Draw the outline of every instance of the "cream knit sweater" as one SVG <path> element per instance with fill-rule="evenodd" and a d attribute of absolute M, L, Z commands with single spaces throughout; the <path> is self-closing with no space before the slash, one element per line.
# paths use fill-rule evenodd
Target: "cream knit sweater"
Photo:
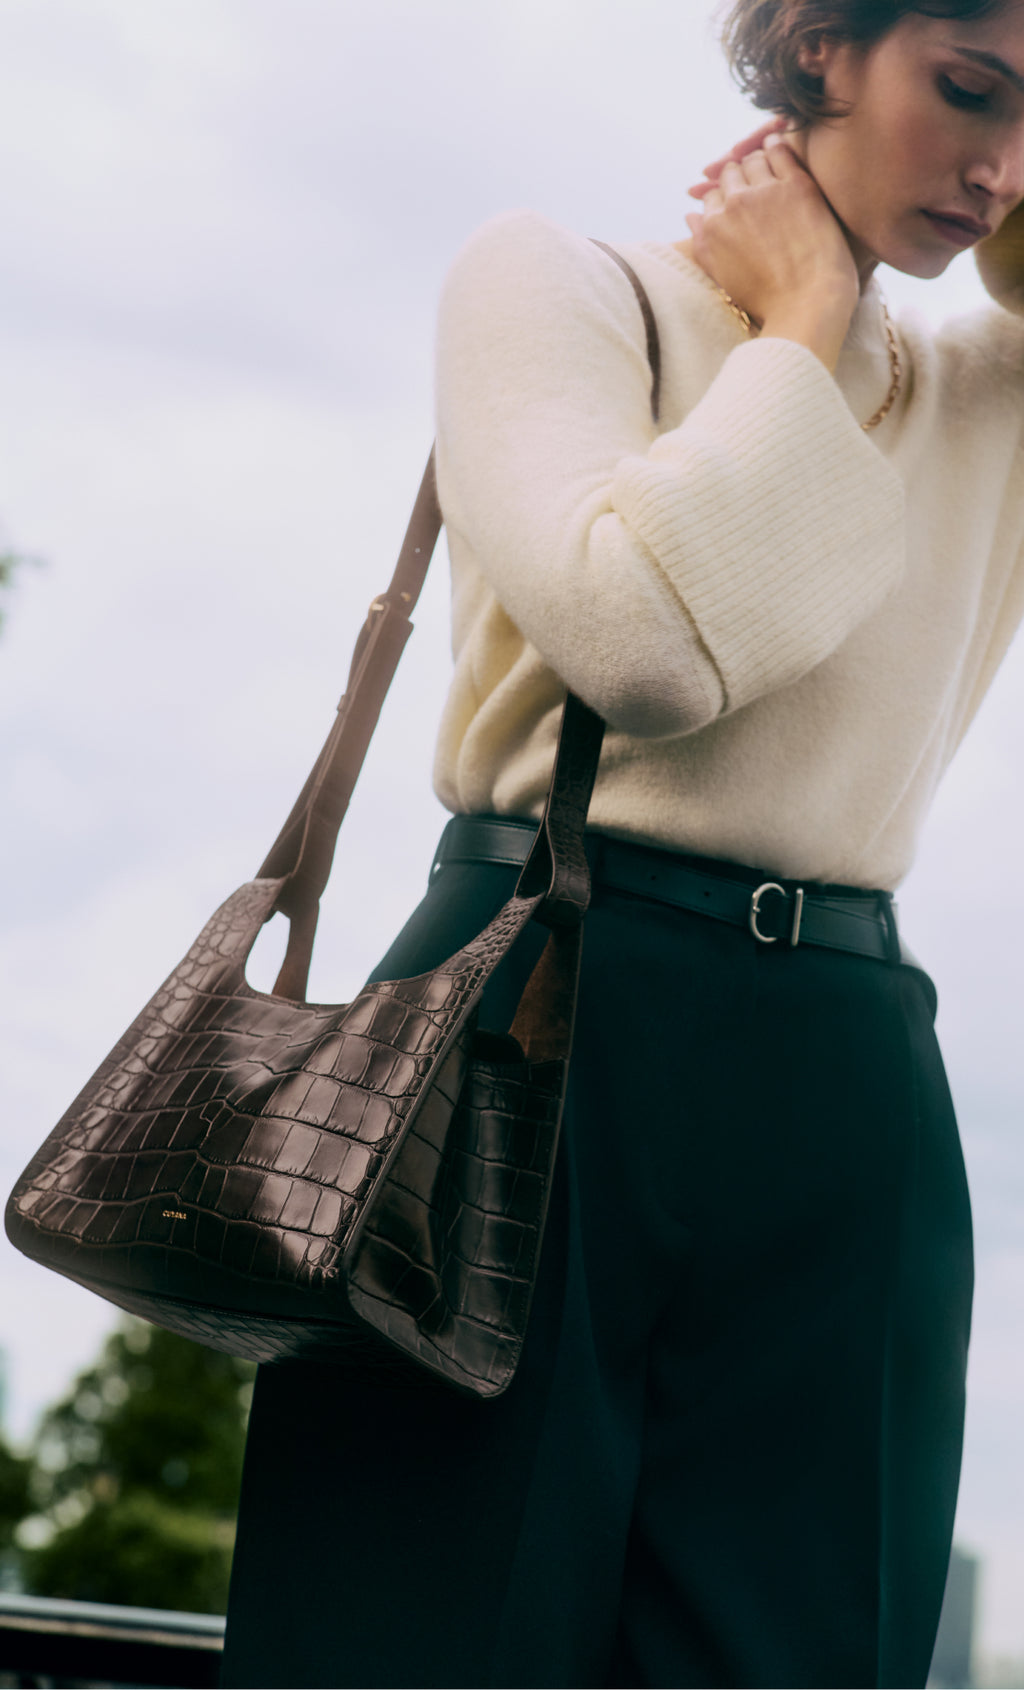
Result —
<path fill-rule="evenodd" d="M 452 567 L 454 675 L 440 730 L 434 781 L 441 801 L 453 811 L 537 816 L 547 787 L 564 684 L 574 688 L 609 724 L 590 823 L 616 835 L 753 865 L 783 876 L 893 889 L 907 872 L 930 800 L 1024 614 L 1024 321 L 993 305 L 934 334 L 912 315 L 899 321 L 904 391 L 892 414 L 870 435 L 860 429 L 887 395 L 889 368 L 879 294 L 873 283 L 859 302 L 834 378 L 811 351 L 782 339 L 749 340 L 701 270 L 671 245 L 622 246 L 647 289 L 658 321 L 663 359 L 662 419 L 654 429 L 642 320 L 629 281 L 598 247 L 532 213 L 513 213 L 484 225 L 458 256 L 443 290 L 437 347 L 438 481 Z"/>

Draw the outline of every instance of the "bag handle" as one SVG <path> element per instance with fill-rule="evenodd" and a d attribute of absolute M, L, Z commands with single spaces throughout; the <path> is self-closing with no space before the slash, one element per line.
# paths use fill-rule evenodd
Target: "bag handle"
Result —
<path fill-rule="evenodd" d="M 293 808 L 256 876 L 285 881 L 273 909 L 290 917 L 289 945 L 273 993 L 293 999 L 304 999 L 322 894 L 330 875 L 338 834 L 389 688 L 412 628 L 411 616 L 420 595 L 443 522 L 436 487 L 435 452 L 432 447 L 389 587 L 373 601 L 355 645 L 346 688 L 338 704 L 335 721 Z M 523 896 L 545 895 L 537 916 L 553 928 L 580 922 L 589 900 L 589 873 L 583 846 L 584 829 L 603 739 L 604 722 L 571 691 L 564 707 L 555 763 L 542 821 L 516 891 Z M 629 278 L 642 314 L 652 377 L 651 408 L 655 422 L 659 418 L 661 366 L 657 325 L 646 291 L 632 267 L 614 248 L 595 240 Z"/>

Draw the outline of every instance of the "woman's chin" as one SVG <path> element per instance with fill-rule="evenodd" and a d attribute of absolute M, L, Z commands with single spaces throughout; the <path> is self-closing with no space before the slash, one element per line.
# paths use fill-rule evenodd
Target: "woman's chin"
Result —
<path fill-rule="evenodd" d="M 870 239 L 847 226 L 846 233 L 855 261 L 863 276 L 866 265 L 882 264 L 900 273 L 924 280 L 936 279 L 944 274 L 951 262 L 965 247 L 940 235 L 919 213 L 910 218 L 895 219 L 880 228 L 876 227 Z"/>
<path fill-rule="evenodd" d="M 944 275 L 952 261 L 952 257 L 926 261 L 921 261 L 915 265 L 908 264 L 901 267 L 903 273 L 925 280 L 936 279 Z"/>
<path fill-rule="evenodd" d="M 943 275 L 957 253 L 952 250 L 945 251 L 920 248 L 894 248 L 890 251 L 885 251 L 880 255 L 879 262 L 900 273 L 924 280 L 935 279 Z"/>

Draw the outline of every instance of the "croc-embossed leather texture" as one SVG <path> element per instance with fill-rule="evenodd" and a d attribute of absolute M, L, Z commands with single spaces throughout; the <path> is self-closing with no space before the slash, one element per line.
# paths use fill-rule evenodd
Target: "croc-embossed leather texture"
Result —
<path fill-rule="evenodd" d="M 122 1306 L 202 1342 L 261 1360 L 364 1353 L 370 1328 L 382 1332 L 452 1382 L 489 1395 L 509 1382 L 525 1327 L 557 1130 L 565 1061 L 529 1063 L 515 1044 L 476 1033 L 474 1007 L 485 980 L 533 915 L 533 902 L 513 899 L 486 931 L 439 970 L 418 979 L 373 985 L 344 1008 L 306 1005 L 256 993 L 244 981 L 245 958 L 280 889 L 274 881 L 254 881 L 231 896 L 111 1054 L 25 1172 L 8 1206 L 8 1234 L 20 1248 Z M 376 1366 L 388 1371 L 391 1351 L 380 1344 Z"/>
<path fill-rule="evenodd" d="M 320 897 L 330 871 L 337 833 L 401 650 L 440 525 L 431 457 L 391 586 L 371 608 L 334 726 L 292 813 L 258 875 L 230 896 L 99 1068 L 26 1168 L 6 1204 L 7 1236 L 25 1254 L 130 1311 L 211 1347 L 259 1361 L 335 1360 L 397 1384 L 437 1381 L 480 1397 L 494 1397 L 510 1384 L 521 1352 L 543 1232 L 571 1043 L 583 919 L 590 891 L 583 836 L 604 725 L 578 698 L 568 695 L 545 814 L 515 894 L 481 934 L 432 972 L 412 979 L 369 984 L 346 1006 L 303 1001 Z M 537 922 L 550 932 L 509 1032 L 481 1031 L 477 1009 L 488 978 Z M 257 993 L 245 980 L 245 964 L 262 925 L 280 910 L 291 919 L 288 953 L 273 994 Z"/>

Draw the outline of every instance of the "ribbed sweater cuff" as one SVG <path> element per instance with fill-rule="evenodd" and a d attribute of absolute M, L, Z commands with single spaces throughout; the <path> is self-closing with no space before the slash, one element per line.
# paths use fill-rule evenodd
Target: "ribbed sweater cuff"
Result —
<path fill-rule="evenodd" d="M 764 337 L 733 350 L 711 387 L 679 428 L 661 437 L 646 456 L 620 465 L 612 502 L 653 553 L 692 617 L 722 677 L 730 710 L 805 674 L 839 646 L 848 633 L 886 598 L 900 577 L 904 563 L 903 490 L 899 478 L 857 424 L 836 382 L 812 351 L 784 339 Z"/>

